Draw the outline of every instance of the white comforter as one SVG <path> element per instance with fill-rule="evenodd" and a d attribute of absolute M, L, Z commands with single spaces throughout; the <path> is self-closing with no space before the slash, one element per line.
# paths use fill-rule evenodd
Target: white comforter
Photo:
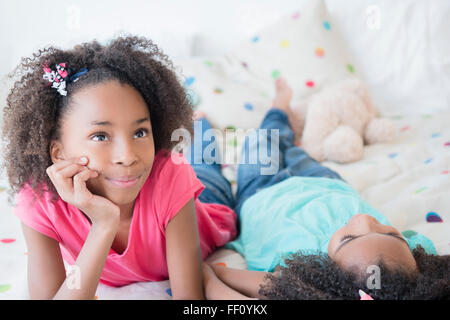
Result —
<path fill-rule="evenodd" d="M 393 225 L 401 231 L 421 232 L 433 240 L 439 254 L 450 254 L 450 113 L 425 116 L 397 117 L 393 119 L 399 130 L 399 137 L 392 143 L 375 145 L 366 147 L 363 159 L 355 163 L 343 165 L 328 162 L 323 163 L 341 174 L 369 203 L 386 215 Z M 0 215 L 0 299 L 28 299 L 27 278 L 27 250 L 18 219 L 13 214 L 12 207 L 7 204 L 6 197 L 7 180 L 3 176 L 0 182 L 0 205 L 2 213 Z M 120 288 L 112 288 L 100 284 L 97 293 L 98 299 L 171 299 L 168 281 L 149 283 L 136 283 Z M 245 260 L 238 254 L 228 250 L 221 249 L 208 258 L 215 262 L 223 262 L 232 267 L 245 268 Z M 227 177 L 234 182 L 235 172 L 230 166 L 223 170 Z"/>

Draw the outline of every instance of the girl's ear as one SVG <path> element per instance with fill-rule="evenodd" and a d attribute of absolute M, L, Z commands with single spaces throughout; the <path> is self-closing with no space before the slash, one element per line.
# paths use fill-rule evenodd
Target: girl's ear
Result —
<path fill-rule="evenodd" d="M 50 144 L 50 153 L 51 159 L 53 163 L 59 162 L 61 160 L 65 160 L 64 151 L 63 153 L 63 148 L 62 143 L 56 140 L 52 140 Z"/>

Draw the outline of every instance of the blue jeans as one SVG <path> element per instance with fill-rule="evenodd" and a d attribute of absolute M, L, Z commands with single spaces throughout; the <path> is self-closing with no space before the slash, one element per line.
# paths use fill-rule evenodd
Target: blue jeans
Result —
<path fill-rule="evenodd" d="M 191 145 L 190 151 L 186 154 L 186 158 L 193 168 L 198 178 L 206 186 L 198 198 L 205 203 L 219 203 L 234 209 L 238 216 L 244 201 L 260 190 L 275 184 L 293 176 L 324 177 L 343 180 L 339 174 L 328 168 L 323 166 L 300 148 L 294 145 L 294 134 L 284 111 L 277 109 L 271 109 L 266 115 L 259 129 L 246 137 L 243 145 L 237 180 L 238 187 L 235 200 L 232 192 L 230 182 L 221 174 L 221 165 L 214 160 L 221 158 L 215 156 L 219 149 L 214 136 L 212 141 L 203 141 L 203 137 L 206 130 L 211 129 L 209 122 L 204 118 L 200 119 L 201 123 L 201 128 L 194 126 L 194 141 Z M 268 151 L 264 158 L 259 155 L 263 149 Z M 204 152 L 207 147 L 211 152 Z"/>
<path fill-rule="evenodd" d="M 202 182 L 205 188 L 199 196 L 199 200 L 204 203 L 216 203 L 225 205 L 233 209 L 235 206 L 235 201 L 229 181 L 222 175 L 220 163 L 217 163 L 216 159 L 220 159 L 218 146 L 215 137 L 212 135 L 213 141 L 203 141 L 204 134 L 206 130 L 211 129 L 210 123 L 204 118 L 201 118 L 196 126 L 194 123 L 194 140 L 191 144 L 191 148 L 185 156 L 188 162 L 190 163 L 196 174 L 198 179 Z M 207 147 L 212 152 L 204 152 Z M 201 127 L 197 125 L 201 124 Z"/>
<path fill-rule="evenodd" d="M 251 196 L 263 188 L 266 188 L 293 176 L 318 177 L 324 177 L 343 180 L 339 174 L 321 164 L 312 158 L 303 150 L 294 144 L 294 134 L 288 120 L 287 115 L 283 110 L 272 108 L 266 115 L 262 122 L 259 129 L 253 134 L 246 137 L 243 145 L 240 163 L 238 167 L 236 202 L 235 210 L 239 218 L 243 203 Z M 262 156 L 265 152 L 270 158 L 269 164 Z M 245 160 L 257 159 L 256 163 L 250 163 Z"/>

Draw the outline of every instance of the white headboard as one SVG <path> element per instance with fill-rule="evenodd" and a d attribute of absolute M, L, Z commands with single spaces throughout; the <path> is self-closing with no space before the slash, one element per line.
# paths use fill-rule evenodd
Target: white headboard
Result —
<path fill-rule="evenodd" d="M 1 38 L 0 45 L 1 55 L 0 74 L 6 74 L 20 61 L 20 57 L 30 55 L 37 49 L 50 44 L 62 47 L 70 47 L 77 43 L 94 39 L 107 40 L 122 31 L 147 36 L 154 40 L 163 50 L 173 58 L 197 55 L 222 54 L 240 41 L 249 37 L 260 28 L 274 21 L 281 16 L 299 8 L 305 0 L 283 0 L 283 6 L 277 0 L 229 0 L 225 1 L 205 0 L 152 0 L 148 1 L 140 0 L 94 0 L 60 1 L 48 0 L 32 1 L 26 0 L 0 1 L 0 14 Z"/>

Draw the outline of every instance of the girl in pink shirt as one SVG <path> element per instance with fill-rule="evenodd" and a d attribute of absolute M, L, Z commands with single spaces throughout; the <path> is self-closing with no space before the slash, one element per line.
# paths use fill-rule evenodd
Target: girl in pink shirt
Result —
<path fill-rule="evenodd" d="M 4 111 L 3 137 L 7 142 L 4 151 L 4 163 L 13 195 L 17 194 L 14 212 L 21 219 L 28 250 L 29 293 L 31 298 L 90 299 L 94 297 L 99 281 L 109 286 L 121 286 L 140 281 L 158 281 L 169 279 L 174 299 L 203 299 L 201 261 L 216 248 L 233 239 L 236 234 L 234 204 L 230 186 L 217 169 L 208 168 L 219 180 L 211 180 L 205 165 L 190 165 L 182 154 L 171 150 L 179 142 L 171 140 L 172 132 L 181 127 L 192 133 L 192 108 L 168 58 L 149 39 L 134 37 L 116 38 L 104 47 L 95 41 L 79 45 L 70 50 L 62 50 L 51 47 L 41 51 L 31 59 L 24 59 L 18 70 L 22 75 L 11 90 Z M 63 259 L 69 264 L 73 273 L 66 274 Z M 199 168 L 198 178 L 192 166 Z"/>

